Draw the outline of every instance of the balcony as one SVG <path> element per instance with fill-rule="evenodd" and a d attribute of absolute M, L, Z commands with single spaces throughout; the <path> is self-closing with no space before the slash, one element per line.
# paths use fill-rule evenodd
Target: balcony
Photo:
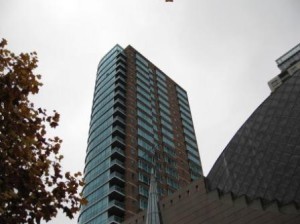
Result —
<path fill-rule="evenodd" d="M 120 108 L 115 108 L 114 111 L 114 115 L 116 115 L 122 117 L 124 120 L 126 116 L 126 114 L 125 110 L 124 110 Z"/>
<path fill-rule="evenodd" d="M 124 110 L 126 109 L 126 106 L 123 100 L 119 98 L 117 98 L 116 100 L 115 98 L 114 105 L 115 110 L 116 108 L 120 108 Z"/>
<path fill-rule="evenodd" d="M 117 63 L 116 70 L 116 71 L 120 70 L 126 72 L 126 66 L 125 65 L 121 63 Z"/>
<path fill-rule="evenodd" d="M 124 168 L 124 163 L 116 159 L 115 159 L 111 161 L 110 169 L 112 172 L 117 171 L 121 173 L 124 173 L 125 167 Z"/>
<path fill-rule="evenodd" d="M 119 173 L 120 172 L 114 171 L 116 172 L 112 172 L 110 175 L 110 179 L 109 181 L 111 185 L 125 186 L 124 185 L 125 182 L 124 175 Z"/>
<path fill-rule="evenodd" d="M 113 125 L 115 126 L 116 125 L 123 128 L 124 130 L 125 128 L 125 119 L 122 117 L 115 114 L 114 113 Z"/>
<path fill-rule="evenodd" d="M 117 147 L 121 148 L 126 146 L 125 145 L 124 139 L 118 136 L 114 136 L 112 139 L 112 145 L 113 147 Z"/>
<path fill-rule="evenodd" d="M 117 99 L 121 98 L 124 102 L 125 100 L 125 96 L 126 98 L 125 93 L 123 90 L 118 90 L 116 91 L 115 92 L 115 97 L 113 98 Z"/>
<path fill-rule="evenodd" d="M 115 185 L 111 187 L 110 186 L 109 193 L 109 197 L 112 201 L 113 200 L 123 201 L 125 196 L 124 191 L 124 189 L 123 188 L 116 185 Z"/>
<path fill-rule="evenodd" d="M 125 89 L 125 85 L 120 82 L 117 82 L 115 85 L 115 90 L 120 90 L 124 92 L 125 92 L 126 88 Z"/>
<path fill-rule="evenodd" d="M 113 215 L 109 217 L 107 221 L 108 224 L 119 224 L 123 222 L 125 220 L 123 218 L 115 215 Z"/>
<path fill-rule="evenodd" d="M 124 128 L 121 127 L 117 125 L 114 125 L 113 129 L 112 130 L 112 136 L 122 136 L 124 139 L 125 135 L 125 131 Z"/>
<path fill-rule="evenodd" d="M 114 215 L 119 216 L 119 217 L 124 215 L 125 209 L 125 204 L 123 202 L 116 200 L 111 200 L 108 205 L 108 214 L 113 216 Z"/>
<path fill-rule="evenodd" d="M 120 148 L 116 148 L 118 147 L 114 148 L 113 148 L 111 152 L 111 159 L 117 159 L 123 162 L 125 159 L 125 155 L 124 150 L 123 150 Z"/>
<path fill-rule="evenodd" d="M 124 75 L 123 71 L 119 71 L 116 75 L 116 78 L 115 83 L 117 84 L 118 83 L 122 83 L 120 84 L 126 85 L 126 80 L 124 76 L 123 78 L 123 73 Z"/>
<path fill-rule="evenodd" d="M 125 79 L 126 81 L 126 72 L 122 69 L 119 68 L 115 70 L 115 73 L 117 78 L 120 77 L 124 78 L 124 80 L 125 78 L 124 83 L 126 83 Z"/>
<path fill-rule="evenodd" d="M 123 62 L 121 63 L 126 64 L 126 55 L 122 53 L 121 53 L 117 55 L 116 58 L 118 61 L 119 62 Z"/>

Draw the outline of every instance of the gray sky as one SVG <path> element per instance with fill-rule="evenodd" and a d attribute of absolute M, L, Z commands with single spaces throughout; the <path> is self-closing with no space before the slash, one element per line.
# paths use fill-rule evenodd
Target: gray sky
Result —
<path fill-rule="evenodd" d="M 56 109 L 61 115 L 60 126 L 53 132 L 64 140 L 61 151 L 64 156 L 63 168 L 74 172 L 83 170 L 92 99 L 97 65 L 102 56 L 117 43 L 124 47 L 130 44 L 150 60 L 188 92 L 204 173 L 207 175 L 216 159 L 238 129 L 254 110 L 270 93 L 267 82 L 279 73 L 274 60 L 300 42 L 300 0 L 174 0 L 174 3 L 166 3 L 162 0 L 18 0 L 0 0 L 0 37 L 7 39 L 10 49 L 17 53 L 24 52 L 37 51 L 39 58 L 39 67 L 37 71 L 42 74 L 43 86 L 38 96 L 34 98 L 37 106 L 41 106 L 50 110 Z M 60 216 L 49 223 L 76 223 Z"/>

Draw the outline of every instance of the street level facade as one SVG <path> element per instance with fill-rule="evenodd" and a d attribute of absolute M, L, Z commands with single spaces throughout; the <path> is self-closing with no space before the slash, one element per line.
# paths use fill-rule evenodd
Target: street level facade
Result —
<path fill-rule="evenodd" d="M 82 207 L 78 221 L 81 224 L 120 223 L 147 208 L 150 179 L 152 168 L 156 171 L 157 188 L 160 198 L 170 195 L 179 189 L 202 177 L 202 169 L 191 114 L 189 103 L 186 91 L 131 46 L 124 48 L 117 45 L 103 57 L 98 66 L 91 117 L 87 151 L 86 155 L 84 175 L 86 184 L 83 190 L 83 195 L 90 202 Z"/>

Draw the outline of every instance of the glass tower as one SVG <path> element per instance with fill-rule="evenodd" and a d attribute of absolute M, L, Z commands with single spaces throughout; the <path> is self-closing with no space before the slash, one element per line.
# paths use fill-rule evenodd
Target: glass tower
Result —
<path fill-rule="evenodd" d="M 149 187 L 151 170 L 155 159 L 158 183 L 158 190 L 161 197 L 170 194 L 202 176 L 202 171 L 194 129 L 186 91 L 177 84 L 131 46 L 124 49 L 117 45 L 105 55 L 100 62 L 98 68 L 94 94 L 84 174 L 86 184 L 83 190 L 83 194 L 89 202 L 86 206 L 82 206 L 78 222 L 82 224 L 103 223 L 119 223 L 142 210 L 146 209 Z"/>

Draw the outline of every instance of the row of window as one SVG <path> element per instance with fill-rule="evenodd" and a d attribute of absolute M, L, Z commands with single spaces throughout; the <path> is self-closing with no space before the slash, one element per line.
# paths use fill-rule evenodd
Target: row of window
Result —
<path fill-rule="evenodd" d="M 143 210 L 147 209 L 147 206 L 148 200 L 144 199 L 145 198 L 140 198 L 139 201 L 139 207 L 142 211 Z"/>
<path fill-rule="evenodd" d="M 197 141 L 192 140 L 185 136 L 184 138 L 185 138 L 186 143 L 188 143 L 190 145 L 195 148 L 198 148 L 196 142 Z"/>
<path fill-rule="evenodd" d="M 159 103 L 162 104 L 164 104 L 165 107 L 170 108 L 169 102 L 164 98 L 162 96 L 161 98 L 159 94 L 159 98 L 157 99 L 159 99 Z"/>
<path fill-rule="evenodd" d="M 172 176 L 177 179 L 178 177 L 178 171 L 175 169 L 170 167 L 166 167 L 166 173 Z"/>
<path fill-rule="evenodd" d="M 189 153 L 188 154 L 188 159 L 194 161 L 192 162 L 199 163 L 200 161 L 199 156 L 195 156 Z"/>
<path fill-rule="evenodd" d="M 190 113 L 190 110 L 189 105 L 184 103 L 183 101 L 179 100 L 178 103 L 179 101 L 179 106 L 187 112 Z"/>
<path fill-rule="evenodd" d="M 137 85 L 137 92 L 142 95 L 143 95 L 144 98 L 150 101 L 151 100 L 150 96 L 149 91 L 144 90 L 143 88 Z"/>
<path fill-rule="evenodd" d="M 190 163 L 190 168 L 194 170 L 201 170 L 201 166 L 200 166 L 199 162 L 196 163 L 192 161 L 188 162 Z"/>
<path fill-rule="evenodd" d="M 182 113 L 180 113 L 180 115 L 183 121 L 183 124 L 184 126 L 193 127 L 193 124 L 191 119 L 187 117 Z"/>
<path fill-rule="evenodd" d="M 170 140 L 164 136 L 163 137 L 163 143 L 168 145 L 174 148 L 175 148 L 175 146 L 174 142 Z"/>
<path fill-rule="evenodd" d="M 163 88 L 167 88 L 167 85 L 165 81 L 163 80 L 158 76 L 157 79 L 159 87 L 160 86 Z"/>
<path fill-rule="evenodd" d="M 110 167 L 110 160 L 107 158 L 105 161 L 100 164 L 93 169 L 89 171 L 87 175 L 85 175 L 85 182 L 88 183 L 92 180 L 97 176 Z"/>
<path fill-rule="evenodd" d="M 104 80 L 100 83 L 95 85 L 94 100 L 100 95 L 110 86 L 111 86 L 111 85 L 116 79 L 115 72 L 110 72 L 112 73 L 107 73 L 107 75 L 106 75 Z M 106 87 L 104 90 L 103 87 Z"/>
<path fill-rule="evenodd" d="M 191 120 L 192 120 L 191 114 L 189 113 L 181 107 L 179 107 L 181 115 L 182 114 L 183 114 Z"/>
<path fill-rule="evenodd" d="M 105 160 L 111 153 L 111 148 L 109 145 L 109 147 L 100 152 L 99 154 L 94 157 L 89 161 L 88 162 L 85 167 L 85 175 L 91 170 L 97 166 L 99 164 Z"/>
<path fill-rule="evenodd" d="M 138 117 L 139 117 L 143 119 L 149 123 L 152 123 L 152 120 L 150 116 L 144 113 L 140 110 L 138 108 L 137 113 Z"/>
<path fill-rule="evenodd" d="M 110 174 L 110 170 L 107 170 L 95 179 L 88 183 L 86 183 L 86 184 L 83 191 L 83 195 L 86 197 L 92 192 L 99 186 L 100 186 L 104 183 L 106 183 L 109 179 Z"/>
<path fill-rule="evenodd" d="M 161 78 L 162 80 L 166 81 L 166 75 L 161 72 L 158 70 L 156 70 L 156 73 L 157 77 Z"/>
<path fill-rule="evenodd" d="M 163 150 L 165 150 L 163 151 L 169 155 L 169 156 L 174 157 L 176 156 L 176 153 L 174 149 L 164 146 Z"/>
<path fill-rule="evenodd" d="M 118 45 L 117 45 L 112 49 L 103 57 L 99 63 L 98 67 L 98 71 L 100 71 L 106 66 L 107 62 L 108 61 L 112 59 L 117 58 L 115 57 L 123 51 L 123 49 Z"/>
<path fill-rule="evenodd" d="M 98 188 L 96 188 L 98 189 L 86 197 L 87 201 L 88 199 L 88 203 L 87 205 L 83 205 L 81 208 L 81 210 L 82 212 L 87 209 L 92 205 L 93 205 L 93 203 L 101 199 L 106 195 L 108 194 L 109 190 L 109 183 L 105 183 L 105 184 Z"/>
<path fill-rule="evenodd" d="M 154 150 L 152 145 L 151 145 L 143 140 L 142 138 L 138 138 L 138 145 L 142 147 L 144 149 L 150 152 L 152 152 Z"/>
<path fill-rule="evenodd" d="M 183 127 L 187 129 L 191 132 L 194 133 L 194 129 L 192 124 L 191 126 L 191 123 L 189 123 L 184 119 L 182 119 L 182 123 Z"/>
<path fill-rule="evenodd" d="M 136 66 L 136 72 L 144 76 L 144 77 L 148 77 L 148 71 L 143 67 L 141 68 L 140 66 Z"/>
<path fill-rule="evenodd" d="M 146 172 L 150 174 L 151 172 L 151 168 L 152 166 L 145 162 L 139 159 L 138 162 L 138 167 Z"/>
<path fill-rule="evenodd" d="M 125 65 L 125 61 L 124 59 L 120 60 L 116 60 L 111 64 L 99 72 L 97 73 L 97 77 L 95 87 L 96 87 L 95 90 L 98 91 L 98 85 L 102 83 L 103 81 L 109 77 L 109 76 L 114 75 L 118 72 L 122 71 L 125 76 L 124 70 L 125 72 L 126 68 Z M 122 70 L 119 69 L 121 68 Z"/>
<path fill-rule="evenodd" d="M 139 180 L 140 181 L 149 185 L 150 183 L 150 177 L 147 176 L 142 173 L 139 172 L 139 178 L 138 176 Z"/>
<path fill-rule="evenodd" d="M 170 117 L 168 117 L 162 113 L 160 113 L 162 118 L 164 119 L 161 120 L 161 124 L 170 130 L 172 130 L 173 129 L 171 123 L 170 125 L 171 121 Z"/>
<path fill-rule="evenodd" d="M 93 158 L 98 154 L 103 151 L 103 149 L 107 148 L 112 142 L 112 136 L 108 136 L 108 138 L 104 140 L 98 145 L 93 148 L 88 148 L 88 152 L 86 158 L 86 162 L 88 162 L 92 160 L 92 158 Z"/>
<path fill-rule="evenodd" d="M 177 166 L 177 164 L 175 160 L 174 159 L 167 156 L 166 157 L 165 155 L 164 160 L 169 166 L 174 167 L 176 168 Z"/>
<path fill-rule="evenodd" d="M 101 109 L 104 105 L 114 97 L 115 93 L 114 94 L 115 84 L 111 84 L 113 85 L 111 86 L 107 89 L 106 88 L 106 92 L 104 92 L 101 96 L 100 94 L 100 98 L 99 98 L 93 103 L 92 112 L 92 118 L 95 112 L 97 112 L 97 111 L 96 107 L 97 108 Z"/>
<path fill-rule="evenodd" d="M 184 134 L 187 135 L 187 136 L 195 141 L 196 141 L 195 135 L 194 132 L 192 132 L 188 129 L 185 127 L 183 127 Z"/>
<path fill-rule="evenodd" d="M 100 86 L 101 87 L 105 86 L 105 82 L 106 84 L 111 78 L 115 77 L 117 65 L 118 64 L 114 63 L 113 64 L 106 68 L 105 71 L 104 71 L 99 74 L 101 75 L 97 77 L 95 85 L 95 94 L 99 91 L 101 90 Z"/>
<path fill-rule="evenodd" d="M 113 120 L 114 120 L 113 116 L 111 116 L 106 120 L 104 121 L 100 124 L 96 126 L 93 129 L 89 136 L 88 143 L 88 145 L 96 138 L 100 136 L 101 136 L 101 135 L 105 129 L 106 129 L 113 124 Z"/>
<path fill-rule="evenodd" d="M 139 194 L 147 198 L 148 198 L 149 192 L 148 188 L 144 186 L 140 185 L 139 186 Z"/>
<path fill-rule="evenodd" d="M 136 59 L 141 62 L 144 66 L 148 67 L 148 61 L 147 60 L 142 57 L 144 56 L 141 56 L 141 55 L 137 53 L 136 55 Z"/>
<path fill-rule="evenodd" d="M 145 65 L 145 64 L 138 60 L 136 60 L 136 65 L 142 69 L 147 72 L 148 70 L 148 66 Z"/>
<path fill-rule="evenodd" d="M 186 145 L 186 147 L 189 152 L 190 153 L 197 157 L 198 155 L 198 149 L 189 145 Z"/>
<path fill-rule="evenodd" d="M 185 99 L 189 98 L 187 96 L 187 95 L 186 91 L 181 88 L 182 87 L 176 86 L 177 93 L 179 93 L 179 95 L 180 95 Z"/>
<path fill-rule="evenodd" d="M 161 111 L 166 114 L 167 117 L 168 115 L 168 118 L 171 114 L 169 108 L 168 108 L 162 104 L 159 104 L 160 111 Z"/>
<path fill-rule="evenodd" d="M 137 99 L 147 106 L 150 108 L 148 109 L 152 108 L 151 101 L 150 102 L 147 98 L 146 100 L 143 95 L 141 95 L 138 91 L 137 95 Z"/>
<path fill-rule="evenodd" d="M 150 163 L 154 162 L 153 161 L 153 156 L 151 156 L 147 153 L 141 149 L 138 149 L 138 155 L 141 159 L 142 158 Z"/>
<path fill-rule="evenodd" d="M 103 123 L 106 120 L 113 115 L 114 111 L 114 108 L 111 108 L 106 111 L 104 111 L 102 112 L 102 116 L 97 117 L 97 119 L 93 119 L 93 122 L 91 122 L 90 131 L 89 129 L 89 134 L 90 134 L 96 129 L 98 125 Z"/>
<path fill-rule="evenodd" d="M 142 111 L 151 117 L 152 117 L 152 110 L 151 110 L 143 104 L 141 102 L 137 101 L 137 105 L 138 109 L 142 110 Z"/>
<path fill-rule="evenodd" d="M 162 89 L 158 88 L 158 93 L 159 97 L 163 97 L 164 99 L 168 100 L 168 96 L 167 89 L 163 88 L 165 89 Z"/>
<path fill-rule="evenodd" d="M 149 142 L 153 142 L 153 137 L 148 133 L 147 133 L 141 129 L 139 127 L 138 130 L 138 135 L 139 135 L 149 141 Z"/>
<path fill-rule="evenodd" d="M 163 127 L 162 128 L 162 132 L 163 136 L 167 136 L 168 137 L 171 139 L 175 138 L 174 137 L 173 133 L 172 133 Z"/>
<path fill-rule="evenodd" d="M 98 119 L 98 118 L 102 116 L 103 112 L 104 113 L 114 105 L 114 101 L 113 98 L 109 98 L 111 99 L 107 102 L 107 104 L 102 107 L 96 108 L 92 111 L 92 118 L 91 118 L 93 121 Z"/>
<path fill-rule="evenodd" d="M 137 85 L 141 86 L 146 92 L 149 92 L 149 85 L 146 84 L 138 78 L 136 80 Z"/>
<path fill-rule="evenodd" d="M 147 76 L 141 73 L 137 72 L 136 75 L 137 78 L 142 81 L 147 85 L 149 84 L 149 80 L 148 77 L 145 77 Z"/>
<path fill-rule="evenodd" d="M 100 135 L 95 137 L 96 138 L 91 139 L 88 145 L 88 151 L 93 148 L 100 143 L 109 136 L 112 132 L 112 126 L 110 125 L 109 127 L 104 130 L 103 131 Z"/>
<path fill-rule="evenodd" d="M 152 131 L 152 127 L 153 126 L 149 125 L 149 123 L 143 121 L 142 119 L 138 118 L 138 125 L 143 128 L 151 132 L 152 133 L 153 133 Z"/>
<path fill-rule="evenodd" d="M 108 218 L 108 214 L 106 211 L 105 213 L 97 215 L 93 220 L 89 221 L 88 220 L 88 224 L 93 224 L 106 223 Z M 86 223 L 82 223 L 83 224 L 84 224 Z M 80 221 L 80 224 L 81 224 L 81 223 Z"/>
<path fill-rule="evenodd" d="M 81 222 L 84 223 L 93 217 L 105 210 L 108 206 L 108 198 L 104 198 L 97 203 L 90 207 L 83 213 L 82 212 L 81 218 Z"/>
<path fill-rule="evenodd" d="M 103 79 L 103 75 L 107 74 L 111 69 L 113 67 L 117 68 L 115 67 L 122 65 L 124 68 L 125 66 L 126 60 L 124 55 L 118 54 L 116 54 L 116 55 L 109 59 L 109 63 L 105 64 L 105 66 L 101 66 L 101 68 L 97 70 L 97 76 L 96 83 L 101 81 Z"/>
<path fill-rule="evenodd" d="M 170 178 L 167 178 L 167 184 L 173 188 L 176 189 L 180 188 L 179 187 L 179 186 L 177 182 L 177 181 L 174 180 Z"/>

